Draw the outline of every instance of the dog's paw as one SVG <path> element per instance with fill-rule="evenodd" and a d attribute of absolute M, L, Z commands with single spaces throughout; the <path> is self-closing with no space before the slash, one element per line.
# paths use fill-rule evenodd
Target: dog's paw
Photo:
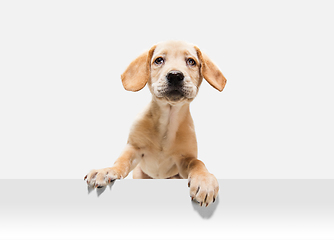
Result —
<path fill-rule="evenodd" d="M 190 196 L 192 200 L 196 200 L 201 206 L 206 206 L 206 207 L 210 204 L 214 202 L 218 195 L 219 187 L 218 181 L 214 175 L 209 173 L 200 173 L 202 174 L 197 174 L 189 176 L 188 181 L 188 187 L 190 187 Z"/>
<path fill-rule="evenodd" d="M 88 187 L 89 186 L 93 188 L 101 188 L 106 186 L 113 181 L 117 179 L 123 179 L 122 175 L 118 173 L 115 169 L 111 168 L 106 168 L 102 169 L 96 170 L 91 170 L 84 178 L 84 180 L 87 180 Z"/>

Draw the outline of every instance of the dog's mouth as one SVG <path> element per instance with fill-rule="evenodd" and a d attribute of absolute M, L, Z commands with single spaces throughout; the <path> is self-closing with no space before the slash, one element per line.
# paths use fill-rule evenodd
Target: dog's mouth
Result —
<path fill-rule="evenodd" d="M 172 89 L 174 90 L 167 91 L 167 95 L 170 96 L 184 96 L 183 92 L 181 90 L 177 89 Z"/>
<path fill-rule="evenodd" d="M 193 85 L 181 83 L 177 84 L 169 84 L 165 82 L 163 83 L 157 84 L 153 86 L 154 93 L 156 97 L 166 99 L 167 101 L 174 102 L 178 102 L 186 100 L 192 100 L 196 95 L 196 89 Z"/>
<path fill-rule="evenodd" d="M 172 89 L 168 89 L 165 93 L 165 96 L 168 100 L 173 101 L 179 101 L 185 98 L 185 94 L 181 89 L 175 88 L 170 88 Z"/>

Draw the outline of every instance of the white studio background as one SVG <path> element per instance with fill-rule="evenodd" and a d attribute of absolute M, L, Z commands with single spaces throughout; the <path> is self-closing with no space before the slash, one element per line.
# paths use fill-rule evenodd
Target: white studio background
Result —
<path fill-rule="evenodd" d="M 0 1 L 0 179 L 81 179 L 90 169 L 111 166 L 125 146 L 130 127 L 136 115 L 151 100 L 148 89 L 135 93 L 124 91 L 119 77 L 129 63 L 138 55 L 156 42 L 172 39 L 189 41 L 197 45 L 212 58 L 221 69 L 228 81 L 225 89 L 221 94 L 204 81 L 198 96 L 191 105 L 191 109 L 197 132 L 200 159 L 204 161 L 210 171 L 219 179 L 304 178 L 333 178 L 334 144 L 333 110 L 334 98 L 334 18 L 332 1 L 147 1 Z"/>

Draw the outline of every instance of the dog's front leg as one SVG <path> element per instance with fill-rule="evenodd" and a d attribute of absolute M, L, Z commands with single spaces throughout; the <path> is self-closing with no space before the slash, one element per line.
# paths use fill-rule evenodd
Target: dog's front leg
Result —
<path fill-rule="evenodd" d="M 191 198 L 196 200 L 201 205 L 207 206 L 215 201 L 218 195 L 219 187 L 218 181 L 215 176 L 208 171 L 203 162 L 195 158 L 190 157 L 183 159 L 179 162 L 179 171 L 180 175 L 184 178 L 188 178 L 188 187 L 190 187 L 190 194 Z"/>
<path fill-rule="evenodd" d="M 126 177 L 129 173 L 129 172 L 133 170 L 138 163 L 138 161 L 136 161 L 137 149 L 128 143 L 123 152 L 119 158 L 114 163 L 113 167 L 105 168 L 97 170 L 92 170 L 86 175 L 84 179 L 87 180 L 87 184 L 91 187 L 95 187 L 99 188 L 107 185 L 111 182 L 117 179 L 122 179 Z"/>

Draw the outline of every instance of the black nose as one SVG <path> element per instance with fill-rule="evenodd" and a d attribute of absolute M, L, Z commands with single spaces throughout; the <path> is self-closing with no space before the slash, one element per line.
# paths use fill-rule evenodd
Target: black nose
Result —
<path fill-rule="evenodd" d="M 170 71 L 167 75 L 167 79 L 170 84 L 175 85 L 179 84 L 180 83 L 184 80 L 184 76 L 182 72 L 178 71 Z"/>

